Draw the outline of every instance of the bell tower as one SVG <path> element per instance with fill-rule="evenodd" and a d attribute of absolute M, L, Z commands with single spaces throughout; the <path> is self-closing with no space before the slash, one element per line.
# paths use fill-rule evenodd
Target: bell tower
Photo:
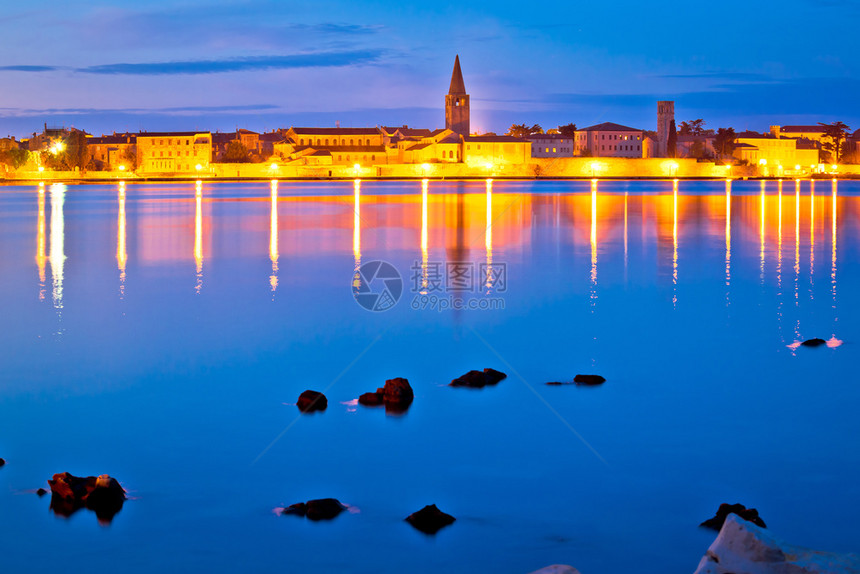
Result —
<path fill-rule="evenodd" d="M 658 101 L 658 120 L 657 124 L 658 140 L 658 157 L 669 157 L 668 148 L 669 135 L 671 128 L 671 123 L 675 120 L 674 105 L 674 101 Z"/>
<path fill-rule="evenodd" d="M 455 58 L 454 68 L 448 94 L 445 97 L 445 122 L 446 128 L 465 136 L 470 135 L 470 96 L 466 93 L 458 55 Z"/>

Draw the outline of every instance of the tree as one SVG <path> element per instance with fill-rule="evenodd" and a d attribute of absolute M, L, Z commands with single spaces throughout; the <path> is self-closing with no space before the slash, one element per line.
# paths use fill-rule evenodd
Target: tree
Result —
<path fill-rule="evenodd" d="M 17 169 L 26 163 L 29 158 L 29 152 L 26 150 L 18 148 L 12 148 L 6 151 L 0 152 L 0 163 L 4 163 L 11 166 L 16 169 Z"/>
<path fill-rule="evenodd" d="M 677 154 L 677 135 L 675 122 L 673 119 L 670 124 L 668 137 L 667 144 L 667 156 L 671 158 L 675 158 Z"/>
<path fill-rule="evenodd" d="M 78 168 L 81 172 L 85 171 L 90 160 L 89 152 L 87 148 L 86 133 L 80 130 L 72 130 L 67 138 L 65 142 L 64 159 L 65 164 L 71 169 Z"/>
<path fill-rule="evenodd" d="M 568 123 L 570 124 L 562 125 L 558 126 L 558 132 L 562 135 L 566 137 L 571 138 L 575 137 L 575 133 L 577 130 L 577 126 L 573 123 Z"/>
<path fill-rule="evenodd" d="M 506 134 L 514 137 L 525 138 L 531 135 L 544 133 L 541 125 L 535 124 L 530 127 L 524 124 L 513 124 Z"/>
<path fill-rule="evenodd" d="M 829 124 L 819 122 L 820 127 L 822 125 L 825 138 L 822 139 L 822 149 L 831 153 L 831 157 L 834 158 L 834 163 L 840 163 L 845 152 L 845 148 L 844 144 L 848 134 L 849 126 L 840 121 Z"/>
<path fill-rule="evenodd" d="M 678 130 L 678 135 L 687 136 L 699 136 L 704 135 L 705 129 L 704 130 L 705 121 L 702 119 L 698 119 L 687 122 L 681 122 L 679 132 Z"/>
<path fill-rule="evenodd" d="M 249 158 L 249 154 L 247 149 L 239 140 L 233 140 L 228 143 L 224 156 L 224 161 L 228 163 L 238 163 L 247 162 Z"/>
<path fill-rule="evenodd" d="M 735 146 L 736 135 L 733 128 L 719 128 L 716 133 L 713 145 L 718 160 L 719 159 L 726 155 L 730 155 L 734 152 Z"/>
<path fill-rule="evenodd" d="M 120 158 L 126 167 L 131 171 L 135 171 L 137 168 L 137 148 L 135 144 L 131 144 L 122 153 Z"/>

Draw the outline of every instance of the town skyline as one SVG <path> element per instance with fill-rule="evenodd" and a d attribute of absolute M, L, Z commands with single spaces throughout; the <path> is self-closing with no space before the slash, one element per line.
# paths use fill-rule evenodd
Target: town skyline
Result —
<path fill-rule="evenodd" d="M 852 98 L 860 71 L 851 54 L 848 14 L 858 12 L 851 2 L 796 0 L 740 10 L 738 1 L 721 7 L 722 14 L 738 13 L 729 26 L 723 18 L 708 18 L 709 9 L 693 6 L 642 6 L 624 1 L 610 9 L 580 4 L 551 7 L 539 14 L 521 14 L 514 3 L 404 7 L 395 14 L 382 2 L 353 6 L 339 2 L 286 9 L 273 3 L 223 2 L 205 6 L 195 0 L 175 7 L 159 1 L 142 10 L 121 1 L 78 7 L 72 17 L 40 12 L 38 3 L 7 11 L 0 24 L 10 47 L 0 59 L 0 134 L 27 137 L 44 123 L 77 127 L 93 133 L 204 129 L 223 132 L 244 128 L 260 132 L 282 127 L 306 125 L 357 127 L 406 124 L 417 127 L 443 127 L 438 86 L 446 84 L 452 57 L 460 53 L 473 96 L 472 119 L 474 131 L 503 133 L 512 123 L 539 123 L 546 129 L 571 122 L 586 125 L 609 121 L 654 130 L 653 101 L 676 100 L 678 121 L 704 117 L 709 127 L 731 126 L 739 130 L 765 131 L 769 125 L 843 121 L 852 126 L 860 123 Z M 789 32 L 811 20 L 839 12 L 825 55 L 812 44 L 799 41 Z M 656 29 L 678 30 L 666 40 Z M 696 43 L 683 39 L 694 29 Z"/>

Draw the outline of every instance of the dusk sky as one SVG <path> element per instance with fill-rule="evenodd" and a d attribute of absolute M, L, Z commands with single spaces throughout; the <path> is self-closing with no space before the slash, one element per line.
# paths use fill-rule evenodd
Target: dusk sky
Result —
<path fill-rule="evenodd" d="M 841 121 L 860 129 L 856 98 L 860 82 L 856 35 L 860 4 L 855 0 L 726 0 L 722 2 L 578 1 L 527 3 L 506 0 L 455 2 L 316 1 L 312 2 L 179 0 L 62 2 L 4 2 L 0 23 L 4 49 L 0 55 L 0 133 L 25 137 L 44 124 L 74 126 L 95 134 L 114 131 L 206 129 L 228 131 L 240 126 L 259 131 L 292 125 L 345 126 L 402 125 L 444 128 L 443 102 L 455 55 L 460 54 L 466 86 L 472 97 L 472 130 L 504 132 L 511 123 L 539 123 L 545 128 L 573 122 L 580 126 L 609 121 L 655 130 L 657 99 L 675 99 L 677 121 L 703 117 L 709 126 L 766 131 L 769 125 Z"/>

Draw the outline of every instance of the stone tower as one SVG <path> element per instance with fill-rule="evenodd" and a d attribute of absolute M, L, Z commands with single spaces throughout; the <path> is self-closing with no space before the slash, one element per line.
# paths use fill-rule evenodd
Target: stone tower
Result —
<path fill-rule="evenodd" d="M 658 101 L 658 121 L 657 125 L 658 141 L 658 157 L 667 157 L 668 153 L 668 141 L 671 122 L 675 120 L 674 109 L 674 101 Z"/>
<path fill-rule="evenodd" d="M 445 98 L 445 122 L 446 128 L 465 136 L 470 135 L 470 96 L 466 93 L 458 55 L 456 55 L 449 91 Z"/>

